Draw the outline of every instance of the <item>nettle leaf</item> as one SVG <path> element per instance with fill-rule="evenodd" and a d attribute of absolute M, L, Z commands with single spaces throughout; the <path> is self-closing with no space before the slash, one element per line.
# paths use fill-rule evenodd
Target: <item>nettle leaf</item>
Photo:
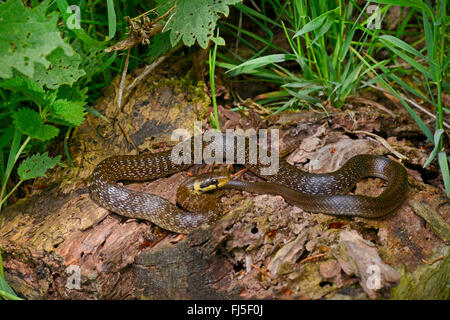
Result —
<path fill-rule="evenodd" d="M 81 88 L 78 86 L 71 87 L 67 85 L 62 85 L 62 86 L 58 88 L 57 95 L 57 99 L 64 99 L 72 101 L 86 101 L 88 97 L 87 92 L 89 87 L 85 87 Z"/>
<path fill-rule="evenodd" d="M 35 132 L 33 137 L 39 140 L 44 141 L 50 140 L 58 135 L 59 131 L 59 129 L 52 125 L 46 124 L 41 125 L 36 132 Z"/>
<path fill-rule="evenodd" d="M 57 118 L 56 120 L 63 120 L 57 123 L 64 124 L 75 127 L 80 125 L 84 121 L 84 117 L 86 113 L 83 107 L 86 103 L 83 101 L 69 101 L 65 99 L 57 99 L 50 107 L 50 111 L 53 116 Z"/>
<path fill-rule="evenodd" d="M 197 41 L 202 48 L 206 48 L 210 39 L 214 38 L 214 30 L 220 13 L 227 17 L 229 13 L 229 6 L 239 2 L 242 0 L 198 0 L 194 1 L 190 0 L 177 0 L 176 5 L 175 14 L 171 17 L 164 30 L 171 30 L 170 39 L 173 47 L 178 41 L 182 40 L 185 45 L 192 46 Z"/>
<path fill-rule="evenodd" d="M 13 113 L 14 124 L 17 129 L 24 134 L 36 139 L 43 141 L 49 140 L 55 137 L 59 133 L 59 129 L 51 125 L 43 124 L 42 120 L 38 112 L 28 108 L 22 108 Z"/>
<path fill-rule="evenodd" d="M 62 163 L 60 163 L 61 156 L 59 155 L 53 158 L 49 157 L 47 152 L 42 155 L 38 153 L 32 156 L 25 159 L 19 166 L 18 171 L 19 177 L 23 180 L 34 179 L 38 177 L 46 177 L 45 173 L 50 169 L 54 168 L 58 164 L 64 166 Z"/>
<path fill-rule="evenodd" d="M 0 81 L 0 88 L 7 89 L 16 92 L 18 92 L 27 97 L 38 105 L 42 106 L 46 104 L 48 100 L 47 95 L 43 88 L 37 83 L 27 78 L 18 76 L 13 78 Z"/>
<path fill-rule="evenodd" d="M 23 5 L 22 0 L 11 0 L 6 2 L 0 3 L 0 44 L 0 77 L 9 78 L 13 76 L 13 67 L 22 73 L 30 77 L 34 75 L 35 62 L 42 64 L 46 68 L 50 67 L 50 62 L 45 57 L 58 47 L 63 49 L 66 55 L 73 55 L 73 50 L 70 45 L 64 42 L 57 27 L 58 15 L 56 14 L 46 15 L 49 0 L 44 1 L 38 6 L 32 9 Z"/>
<path fill-rule="evenodd" d="M 62 48 L 57 48 L 47 57 L 51 64 L 50 68 L 47 69 L 40 64 L 36 65 L 33 79 L 42 86 L 45 86 L 50 89 L 55 89 L 64 84 L 71 85 L 77 81 L 81 77 L 85 75 L 84 69 L 79 69 L 81 61 L 81 56 L 76 52 L 71 56 L 67 56 Z"/>

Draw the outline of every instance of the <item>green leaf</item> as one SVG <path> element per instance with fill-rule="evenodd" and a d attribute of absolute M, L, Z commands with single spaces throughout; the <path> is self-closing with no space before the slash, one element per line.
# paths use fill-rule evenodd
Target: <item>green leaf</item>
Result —
<path fill-rule="evenodd" d="M 4 299 L 13 300 L 23 300 L 17 296 L 13 290 L 8 284 L 4 278 L 0 275 L 0 297 Z"/>
<path fill-rule="evenodd" d="M 178 0 L 176 3 L 176 7 L 175 12 L 165 27 L 164 31 L 171 30 L 170 39 L 173 47 L 175 46 L 181 39 L 186 46 L 191 46 L 197 41 L 202 48 L 206 48 L 208 44 L 209 40 L 213 38 L 215 26 L 220 14 L 228 16 L 229 12 L 229 5 L 232 5 L 241 1 L 242 0 L 224 0 L 220 1 L 200 0 L 193 1 L 191 0 Z"/>
<path fill-rule="evenodd" d="M 243 73 L 247 73 L 257 68 L 271 64 L 280 62 L 284 62 L 290 60 L 295 60 L 296 56 L 292 54 L 273 54 L 266 56 L 257 58 L 249 60 L 227 71 L 226 74 L 230 76 L 235 76 Z"/>
<path fill-rule="evenodd" d="M 50 140 L 58 135 L 59 131 L 59 129 L 52 125 L 46 124 L 42 124 L 34 134 L 32 137 L 42 141 L 46 141 Z"/>
<path fill-rule="evenodd" d="M 3 148 L 7 145 L 13 140 L 15 130 L 16 129 L 12 126 L 3 131 L 0 136 L 0 152 L 1 152 Z"/>
<path fill-rule="evenodd" d="M 224 46 L 226 44 L 224 39 L 221 37 L 214 37 L 210 39 L 217 45 Z"/>
<path fill-rule="evenodd" d="M 212 112 L 210 114 L 210 122 L 211 126 L 215 129 L 219 129 L 220 127 L 219 128 L 219 123 L 215 117 L 214 116 Z"/>
<path fill-rule="evenodd" d="M 433 17 L 433 13 L 429 6 L 423 1 L 421 0 L 370 0 L 373 2 L 381 4 L 386 4 L 400 6 L 410 7 L 415 8 L 419 10 L 423 10 L 431 17 Z"/>
<path fill-rule="evenodd" d="M 356 29 L 356 23 L 355 25 L 346 36 L 346 37 L 339 52 L 339 61 L 342 62 L 343 62 L 349 49 L 351 42 L 353 39 Z"/>
<path fill-rule="evenodd" d="M 11 0 L 0 4 L 0 47 L 0 77 L 9 78 L 13 76 L 13 67 L 22 73 L 30 77 L 34 75 L 35 62 L 42 64 L 46 68 L 50 67 L 50 62 L 45 57 L 58 47 L 62 48 L 67 55 L 72 55 L 73 53 L 71 46 L 64 42 L 57 27 L 58 16 L 54 14 L 47 16 L 46 12 L 49 0 L 43 2 L 37 7 L 32 9 L 23 5 L 22 0 Z"/>
<path fill-rule="evenodd" d="M 328 32 L 331 27 L 334 23 L 334 19 L 332 17 L 328 16 L 325 23 L 323 25 L 320 29 L 315 38 L 311 43 L 310 46 L 311 46 L 317 41 L 326 33 Z"/>
<path fill-rule="evenodd" d="M 81 56 L 76 52 L 71 56 L 67 56 L 62 49 L 58 48 L 51 53 L 48 57 L 48 59 L 51 63 L 51 67 L 47 69 L 43 66 L 39 64 L 36 67 L 33 79 L 43 87 L 44 86 L 50 89 L 55 89 L 64 84 L 71 85 L 77 81 L 81 77 L 85 74 L 84 70 L 80 69 L 79 66 L 81 62 Z"/>
<path fill-rule="evenodd" d="M 440 141 L 441 137 L 444 132 L 444 130 L 442 129 L 437 129 L 434 135 L 434 147 L 428 158 L 423 166 L 425 168 L 429 165 L 436 156 L 439 150 Z"/>
<path fill-rule="evenodd" d="M 294 38 L 295 38 L 304 34 L 312 31 L 322 26 L 329 15 L 334 15 L 339 12 L 339 8 L 335 8 L 335 9 L 328 11 L 317 17 L 312 20 L 303 26 L 303 28 L 298 31 L 293 37 Z"/>
<path fill-rule="evenodd" d="M 7 178 L 12 171 L 12 169 L 15 163 L 15 159 L 19 150 L 22 136 L 21 131 L 16 128 L 14 132 L 14 136 L 11 145 L 7 162 L 7 165 L 4 176 L 2 178 L 1 184 L 2 188 L 4 188 L 8 179 L 9 178 Z M 2 195 L 0 191 L 0 193 L 0 198 Z"/>
<path fill-rule="evenodd" d="M 317 85 L 319 82 L 308 81 L 306 80 L 300 79 L 297 81 L 288 83 L 284 85 L 282 85 L 282 87 L 289 88 L 301 88 L 313 86 Z M 323 89 L 323 86 L 319 86 L 318 85 L 319 89 Z"/>
<path fill-rule="evenodd" d="M 59 129 L 51 125 L 43 124 L 42 120 L 39 114 L 35 111 L 31 109 L 27 108 L 22 108 L 13 113 L 14 124 L 17 129 L 24 134 L 36 139 L 43 141 L 49 140 L 55 137 L 59 133 Z"/>
<path fill-rule="evenodd" d="M 444 186 L 446 190 L 447 197 L 449 197 L 450 199 L 450 180 L 449 163 L 449 159 L 448 159 L 446 154 L 443 150 L 438 153 L 438 162 L 440 166 L 444 183 Z"/>
<path fill-rule="evenodd" d="M 69 101 L 65 99 L 57 99 L 50 107 L 50 111 L 52 115 L 60 120 L 62 120 L 62 124 L 66 124 L 66 125 L 75 127 L 80 125 L 84 121 L 84 117 L 86 113 L 84 108 L 85 102 L 83 101 Z"/>
<path fill-rule="evenodd" d="M 1 254 L 2 254 L 0 249 L 0 297 L 4 299 L 13 300 L 24 300 L 19 297 L 18 297 L 14 291 L 8 284 L 6 281 L 4 274 L 2 258 Z"/>
<path fill-rule="evenodd" d="M 38 153 L 32 156 L 25 159 L 20 165 L 18 169 L 18 173 L 19 177 L 23 180 L 34 179 L 38 177 L 44 177 L 47 170 L 51 169 L 57 165 L 60 161 L 61 156 L 59 155 L 53 158 L 49 157 L 47 152 L 42 155 Z"/>
<path fill-rule="evenodd" d="M 44 106 L 48 101 L 46 93 L 42 87 L 37 83 L 28 78 L 22 77 L 18 76 L 20 77 L 16 77 L 2 81 L 0 81 L 0 88 L 8 89 L 9 90 L 18 92 L 22 94 L 27 97 L 34 102 L 39 106 Z"/>
<path fill-rule="evenodd" d="M 404 50 L 414 55 L 423 59 L 428 60 L 427 58 L 413 47 L 407 43 L 402 40 L 390 35 L 383 35 L 378 38 L 381 39 L 389 48 L 389 43 L 393 44 L 399 48 Z"/>
<path fill-rule="evenodd" d="M 412 47 L 400 40 L 392 36 L 388 41 L 382 37 L 381 42 L 383 42 L 386 46 L 388 48 L 394 52 L 398 56 L 404 60 L 410 65 L 423 74 L 429 78 L 434 80 L 433 74 L 431 73 L 429 68 L 426 67 L 419 63 L 408 55 L 402 51 L 395 48 L 398 47 L 416 55 L 425 58 L 427 62 L 429 60 Z M 394 39 L 399 40 L 394 42 Z"/>
<path fill-rule="evenodd" d="M 308 90 L 304 90 L 294 91 L 286 88 L 286 90 L 289 94 L 298 99 L 301 101 L 306 101 L 312 103 L 320 102 L 320 100 L 316 98 L 309 95 L 309 94 L 312 90 L 313 92 L 315 88 L 312 88 Z"/>
<path fill-rule="evenodd" d="M 35 111 L 28 108 L 21 108 L 16 111 L 13 115 L 14 123 L 15 127 L 20 130 L 24 134 L 29 136 L 33 136 L 35 132 L 39 129 L 42 124 L 42 120 L 39 114 Z"/>
<path fill-rule="evenodd" d="M 116 16 L 114 5 L 114 1 L 112 0 L 107 0 L 107 4 L 108 24 L 108 38 L 109 40 L 113 38 L 115 36 L 116 30 L 116 25 L 117 21 Z"/>

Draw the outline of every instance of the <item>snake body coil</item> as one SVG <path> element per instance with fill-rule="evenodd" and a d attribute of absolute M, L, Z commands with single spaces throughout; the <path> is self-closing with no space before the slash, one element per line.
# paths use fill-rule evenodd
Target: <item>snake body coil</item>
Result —
<path fill-rule="evenodd" d="M 330 173 L 318 174 L 304 172 L 280 158 L 278 172 L 271 176 L 263 176 L 261 172 L 262 164 L 245 164 L 243 165 L 257 175 L 270 182 L 252 183 L 232 181 L 224 188 L 236 188 L 251 192 L 280 194 L 289 202 L 302 208 L 307 211 L 346 216 L 359 216 L 373 218 L 382 216 L 390 212 L 400 205 L 406 196 L 407 186 L 407 173 L 402 165 L 385 157 L 369 155 L 357 155 L 348 160 L 339 170 Z M 129 190 L 116 184 L 119 180 L 142 181 L 163 177 L 188 168 L 189 164 L 174 164 L 171 159 L 171 151 L 152 154 L 113 156 L 100 162 L 92 173 L 90 189 L 92 198 L 103 207 L 123 216 L 151 221 L 162 228 L 179 233 L 188 233 L 205 223 L 210 224 L 219 218 L 216 210 L 205 209 L 202 213 L 185 211 L 167 200 L 155 195 Z M 371 176 L 381 178 L 387 181 L 387 186 L 379 197 L 370 197 L 359 195 L 345 195 L 360 179 Z"/>

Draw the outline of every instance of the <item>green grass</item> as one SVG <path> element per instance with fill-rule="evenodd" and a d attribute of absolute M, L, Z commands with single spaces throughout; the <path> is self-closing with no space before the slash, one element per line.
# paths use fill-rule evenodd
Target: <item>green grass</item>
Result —
<path fill-rule="evenodd" d="M 217 34 L 215 42 L 213 49 L 209 49 L 209 57 L 208 61 L 209 67 L 210 83 L 214 114 L 210 113 L 210 123 L 212 127 L 219 131 L 220 131 L 220 125 L 218 113 L 218 109 L 215 92 L 215 68 L 216 62 L 217 48 L 219 40 L 219 31 L 217 31 Z"/>
<path fill-rule="evenodd" d="M 240 74 L 249 74 L 277 84 L 281 86 L 281 90 L 267 94 L 268 99 L 260 102 L 279 106 L 274 109 L 276 113 L 292 108 L 315 106 L 322 107 L 323 97 L 327 97 L 332 105 L 340 108 L 350 94 L 354 94 L 361 84 L 361 80 L 369 70 L 355 55 L 349 48 L 354 47 L 358 51 L 371 55 L 376 47 L 376 32 L 363 27 L 367 16 L 365 12 L 368 4 L 361 9 L 352 3 L 346 7 L 342 2 L 326 1 L 321 2 L 301 0 L 302 1 L 287 1 L 283 4 L 277 1 L 266 1 L 272 8 L 279 20 L 276 21 L 263 16 L 257 11 L 242 4 L 237 7 L 243 14 L 257 24 L 268 35 L 265 39 L 246 30 L 239 29 L 226 24 L 224 30 L 241 39 L 240 35 L 244 35 L 264 44 L 263 49 L 258 50 L 252 45 L 247 45 L 248 41 L 243 43 L 249 50 L 254 51 L 254 55 L 249 59 L 240 63 L 243 59 L 233 54 L 231 58 L 220 55 L 223 61 L 216 64 L 226 68 L 228 76 L 236 76 Z M 274 31 L 283 32 L 291 48 L 288 52 L 270 44 Z M 290 71 L 282 65 L 287 61 L 296 61 L 298 70 Z M 358 30 L 361 34 L 360 39 L 357 43 L 353 37 Z M 262 54 L 268 51 L 277 52 L 270 54 Z"/>

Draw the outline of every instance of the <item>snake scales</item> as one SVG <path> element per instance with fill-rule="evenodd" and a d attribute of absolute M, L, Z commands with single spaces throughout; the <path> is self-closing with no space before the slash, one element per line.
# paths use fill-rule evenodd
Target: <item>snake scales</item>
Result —
<path fill-rule="evenodd" d="M 289 164 L 284 159 L 279 159 L 279 171 L 273 176 L 263 176 L 261 172 L 262 165 L 245 163 L 246 168 L 269 182 L 251 183 L 230 180 L 223 188 L 235 188 L 252 192 L 279 194 L 289 202 L 311 212 L 318 212 L 342 216 L 358 216 L 372 218 L 380 217 L 390 212 L 400 205 L 406 196 L 407 186 L 407 173 L 402 165 L 385 157 L 369 155 L 357 155 L 348 160 L 341 168 L 334 172 L 321 174 L 305 172 Z M 171 150 L 153 154 L 112 156 L 99 163 L 91 175 L 90 191 L 92 199 L 102 206 L 120 215 L 149 221 L 167 230 L 182 233 L 189 233 L 204 223 L 211 224 L 220 217 L 220 201 L 206 201 L 201 209 L 195 210 L 197 202 L 203 202 L 200 198 L 188 200 L 195 212 L 186 211 L 164 199 L 155 195 L 129 190 L 117 184 L 120 180 L 133 181 L 144 181 L 163 177 L 188 168 L 190 164 L 174 164 L 171 159 Z M 374 197 L 359 195 L 344 195 L 360 180 L 368 176 L 380 178 L 388 182 L 381 195 Z M 177 195 L 189 197 L 188 185 L 181 185 Z M 224 152 L 236 146 L 224 143 Z M 246 146 L 245 154 L 248 161 L 248 151 Z"/>

